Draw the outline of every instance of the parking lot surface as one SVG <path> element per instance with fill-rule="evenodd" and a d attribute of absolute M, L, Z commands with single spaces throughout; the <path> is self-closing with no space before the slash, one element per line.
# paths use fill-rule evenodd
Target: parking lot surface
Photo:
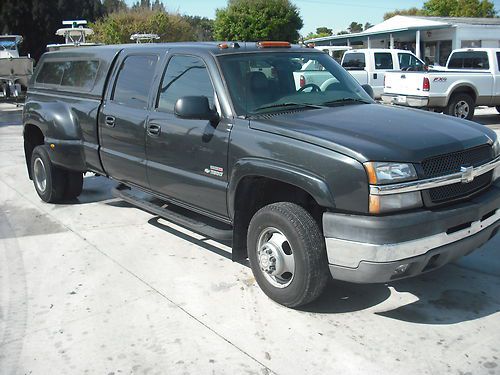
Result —
<path fill-rule="evenodd" d="M 147 213 L 111 196 L 112 181 L 87 173 L 82 194 L 77 201 L 55 205 L 43 203 L 36 194 L 25 168 L 20 112 L 11 106 L 1 105 L 0 113 L 0 374 L 357 374 L 500 374 L 500 236 L 496 237 L 481 249 L 453 264 L 418 278 L 381 285 L 357 285 L 331 281 L 328 291 L 318 302 L 301 310 L 287 309 L 269 300 L 258 288 L 248 265 L 230 262 L 230 246 L 207 239 Z M 494 109 L 479 109 L 475 120 L 500 131 L 500 116 Z"/>

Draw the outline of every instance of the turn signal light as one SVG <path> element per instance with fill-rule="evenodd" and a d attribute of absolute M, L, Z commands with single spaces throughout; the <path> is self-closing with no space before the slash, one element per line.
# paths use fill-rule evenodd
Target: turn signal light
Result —
<path fill-rule="evenodd" d="M 284 41 L 260 41 L 262 42 L 257 42 L 257 46 L 260 48 L 290 48 L 291 46 L 292 45 L 288 42 Z"/>

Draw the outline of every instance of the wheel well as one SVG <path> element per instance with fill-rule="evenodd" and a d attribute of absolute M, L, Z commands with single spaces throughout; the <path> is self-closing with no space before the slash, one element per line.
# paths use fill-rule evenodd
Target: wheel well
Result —
<path fill-rule="evenodd" d="M 313 197 L 308 192 L 296 186 L 276 180 L 268 178 L 255 176 L 249 176 L 243 178 L 238 184 L 235 196 L 234 227 L 232 259 L 236 261 L 240 261 L 247 258 L 247 248 L 246 243 L 248 226 L 252 217 L 258 210 L 267 205 L 278 202 L 291 202 L 300 205 L 309 212 L 319 225 L 320 230 L 322 230 L 321 220 L 325 209 L 319 205 Z"/>
<path fill-rule="evenodd" d="M 476 93 L 473 88 L 472 88 L 468 86 L 462 86 L 455 89 L 454 90 L 450 96 L 450 98 L 458 94 L 467 94 L 471 96 L 473 99 L 475 103 L 477 98 L 477 97 Z"/>
<path fill-rule="evenodd" d="M 25 155 L 28 172 L 29 178 L 32 179 L 31 170 L 30 163 L 31 165 L 31 159 L 32 153 L 35 147 L 39 145 L 44 145 L 44 136 L 41 130 L 36 125 L 28 124 L 24 128 L 24 145 Z"/>

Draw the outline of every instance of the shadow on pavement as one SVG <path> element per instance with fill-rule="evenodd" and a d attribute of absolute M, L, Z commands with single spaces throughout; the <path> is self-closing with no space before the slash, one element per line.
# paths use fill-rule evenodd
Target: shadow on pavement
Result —
<path fill-rule="evenodd" d="M 93 175 L 89 175 L 84 177 L 84 184 L 82 192 L 79 196 L 75 199 L 64 201 L 60 203 L 61 205 L 72 204 L 84 204 L 104 201 L 106 200 L 113 199 L 114 197 L 111 192 L 112 188 L 113 188 L 118 184 L 114 181 L 102 176 Z"/>

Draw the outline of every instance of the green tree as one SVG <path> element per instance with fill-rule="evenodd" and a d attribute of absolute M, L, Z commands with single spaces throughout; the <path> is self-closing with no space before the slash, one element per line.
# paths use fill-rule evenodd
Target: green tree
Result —
<path fill-rule="evenodd" d="M 126 10 L 127 6 L 124 0 L 104 0 L 103 3 L 104 13 L 107 14 L 119 11 Z"/>
<path fill-rule="evenodd" d="M 364 30 L 366 30 L 374 26 L 371 24 L 372 23 L 366 22 L 364 26 Z"/>
<path fill-rule="evenodd" d="M 347 29 L 350 33 L 355 33 L 362 32 L 363 30 L 363 26 L 361 23 L 355 22 L 351 22 Z"/>
<path fill-rule="evenodd" d="M 388 12 L 384 14 L 383 19 L 386 20 L 393 17 L 397 15 L 410 16 L 415 16 L 422 15 L 422 10 L 415 7 L 407 9 L 397 9 L 391 12 Z"/>
<path fill-rule="evenodd" d="M 431 16 L 469 17 L 495 17 L 496 13 L 492 2 L 488 0 L 429 0 L 424 3 L 422 12 L 426 15 Z"/>
<path fill-rule="evenodd" d="M 266 40 L 279 40 L 295 42 L 299 39 L 299 30 L 304 26 L 297 7 L 288 0 L 229 0 L 226 8 L 216 9 L 216 17 L 214 27 L 214 34 L 217 40 L 243 40 L 247 41 Z"/>
<path fill-rule="evenodd" d="M 67 0 L 63 1 L 57 0 L 0 0 L 0 18 L 2 21 L 0 25 L 0 34 L 6 33 L 22 35 L 24 39 L 20 52 L 24 54 L 28 53 L 37 60 L 42 53 L 46 51 L 46 45 L 50 43 L 62 42 L 61 38 L 54 35 L 57 29 L 63 27 L 62 22 L 64 20 L 85 19 L 89 21 L 93 21 L 104 15 L 104 8 L 102 4 L 99 0 Z"/>
<path fill-rule="evenodd" d="M 325 37 L 333 35 L 333 30 L 329 28 L 325 27 L 318 27 L 320 28 L 316 28 L 316 32 L 315 33 L 311 32 L 308 34 L 307 34 L 305 38 L 306 40 L 311 39 Z"/>
<path fill-rule="evenodd" d="M 190 25 L 193 30 L 195 40 L 200 41 L 213 41 L 214 39 L 213 33 L 214 25 L 214 20 L 204 17 L 194 16 L 190 16 L 186 15 L 182 16 Z"/>
<path fill-rule="evenodd" d="M 130 36 L 135 33 L 151 33 L 158 34 L 161 42 L 185 41 L 194 39 L 193 30 L 187 21 L 177 14 L 171 14 L 161 11 L 156 11 L 146 8 L 140 8 L 127 11 L 123 11 L 112 13 L 92 24 L 91 26 L 94 30 L 94 34 L 91 38 L 92 41 L 108 44 L 131 43 Z"/>

